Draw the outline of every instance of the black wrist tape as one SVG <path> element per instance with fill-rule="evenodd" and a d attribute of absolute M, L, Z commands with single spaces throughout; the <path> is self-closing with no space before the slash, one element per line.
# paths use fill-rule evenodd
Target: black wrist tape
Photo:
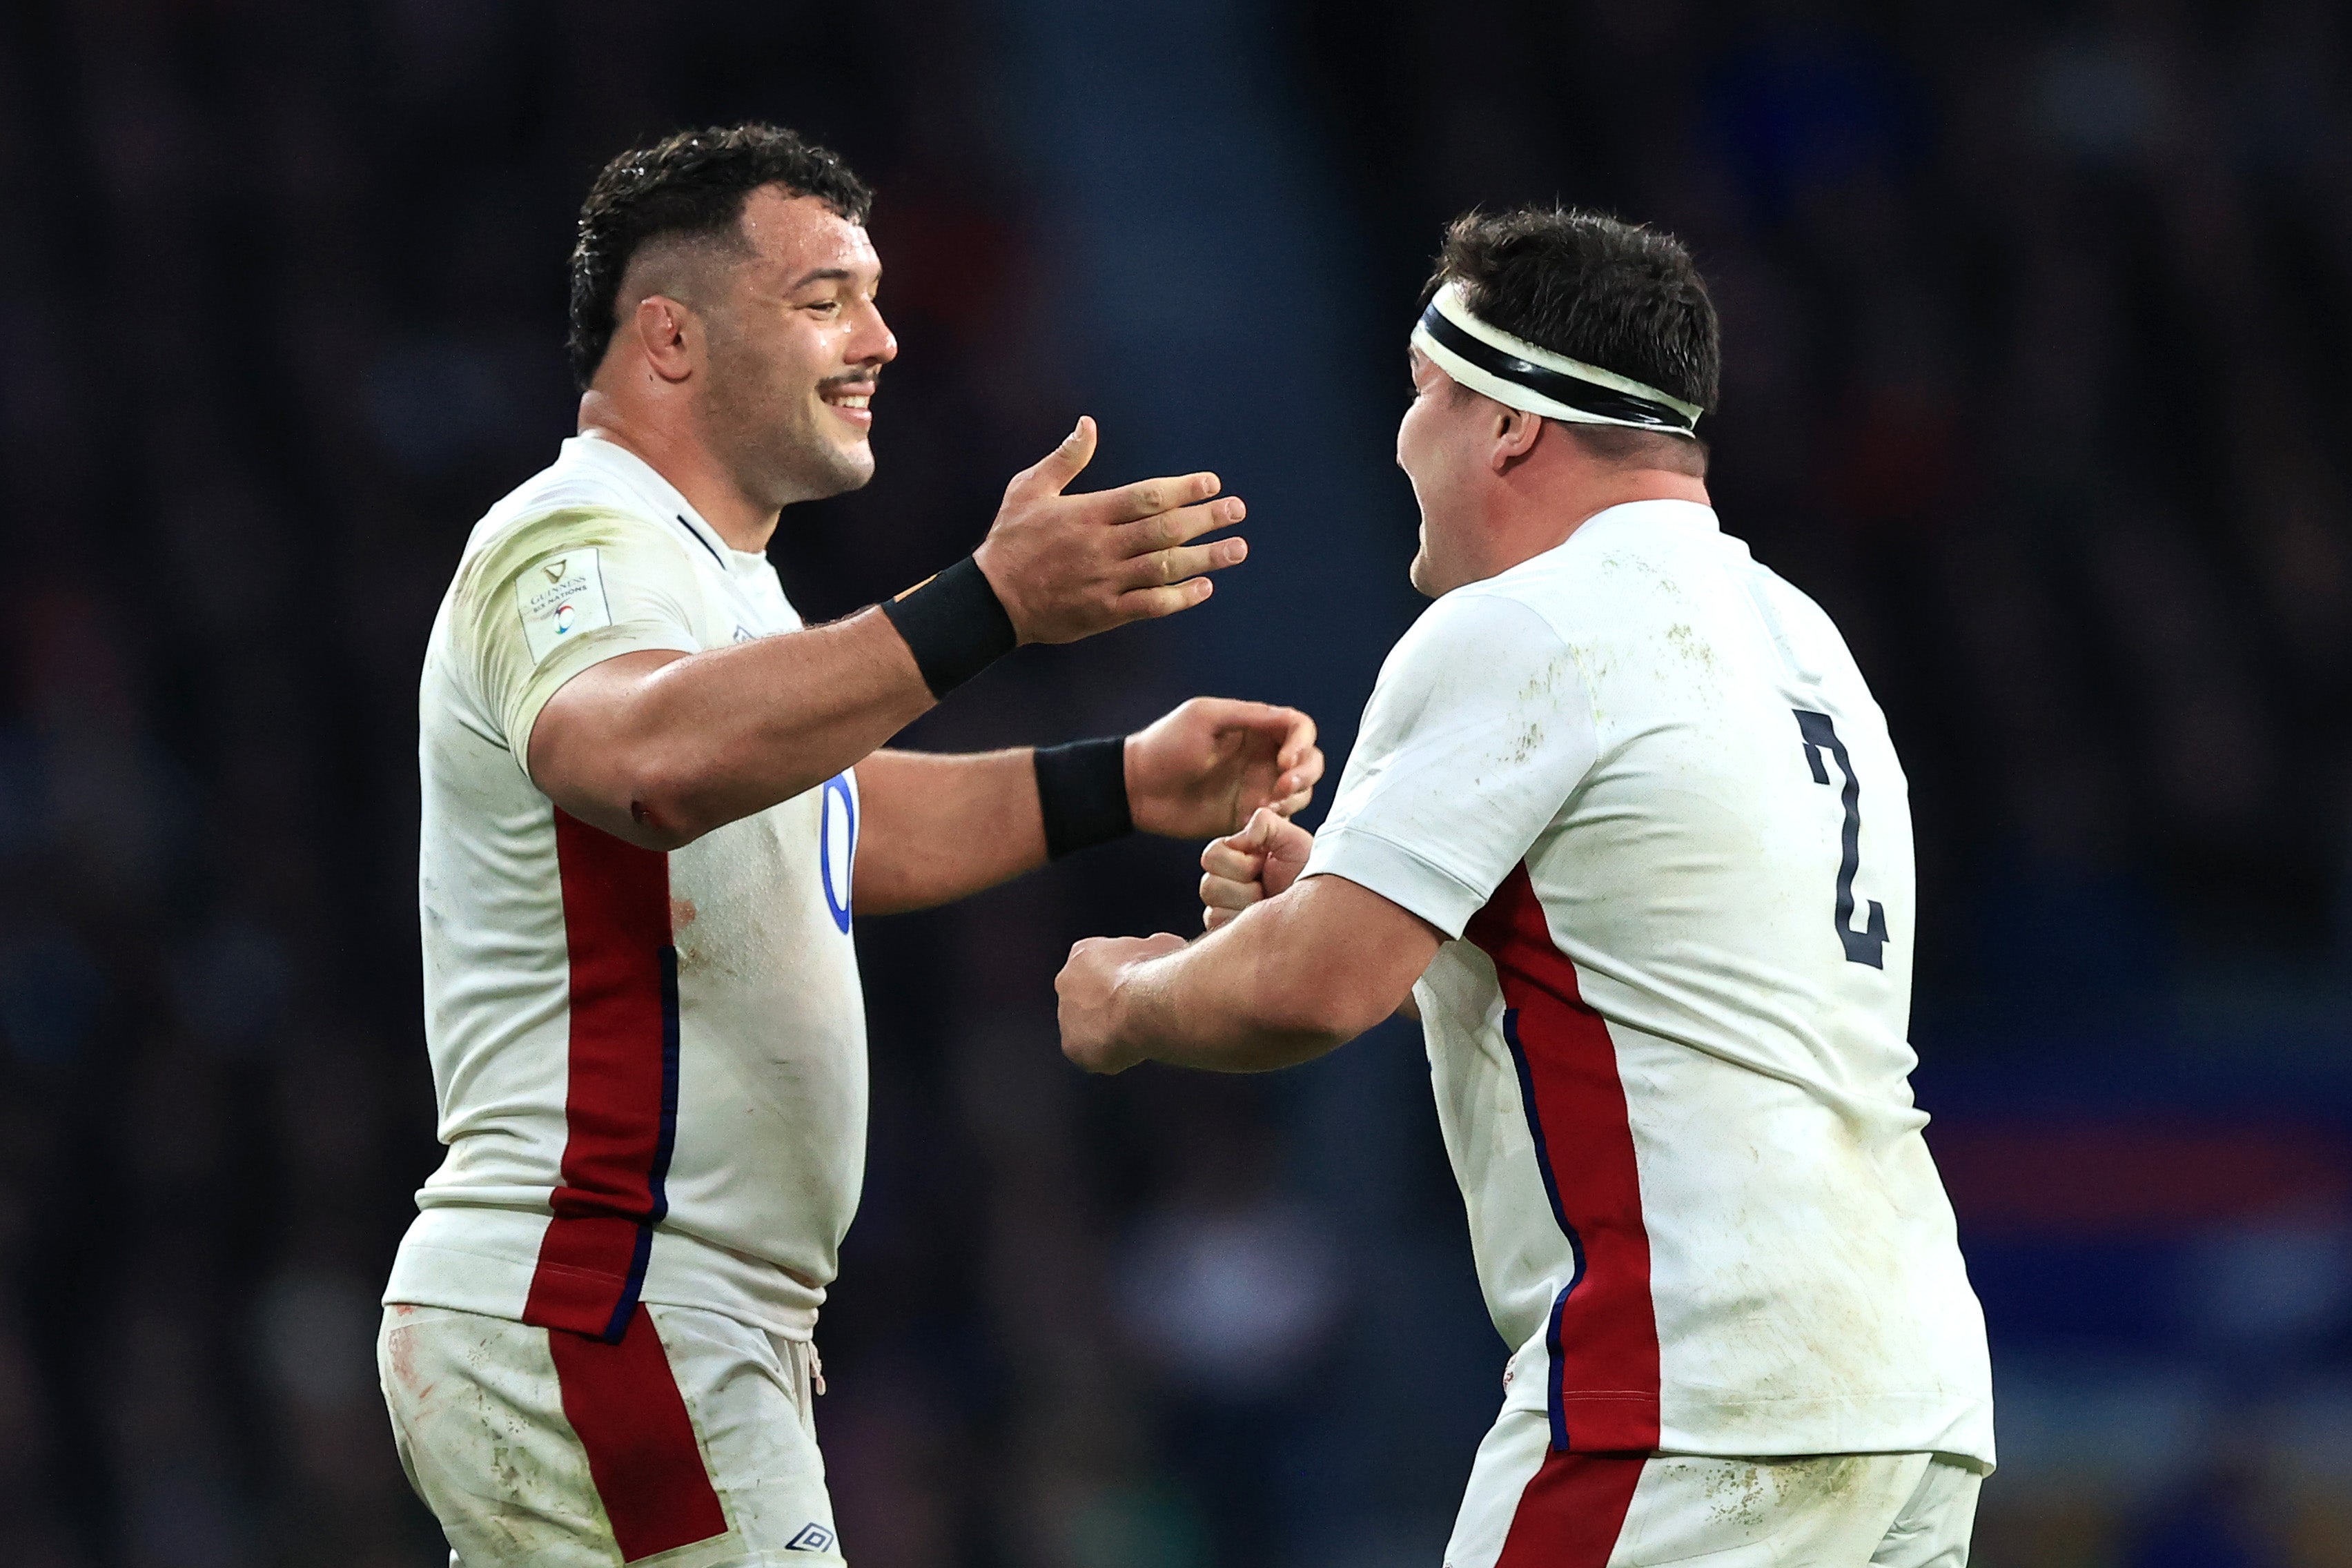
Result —
<path fill-rule="evenodd" d="M 1035 749 L 1034 755 L 1038 794 L 1049 859 L 1058 858 L 1126 835 L 1133 830 L 1124 772 L 1125 737 L 1109 737 Z"/>
<path fill-rule="evenodd" d="M 1018 646 L 1018 635 L 1002 602 L 972 558 L 967 557 L 879 606 L 909 647 L 926 685 L 935 698 L 941 698 Z"/>

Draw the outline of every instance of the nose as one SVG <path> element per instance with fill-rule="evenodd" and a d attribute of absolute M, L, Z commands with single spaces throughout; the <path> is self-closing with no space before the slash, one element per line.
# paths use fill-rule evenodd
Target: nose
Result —
<path fill-rule="evenodd" d="M 849 348 L 847 357 L 854 363 L 881 365 L 894 360 L 898 351 L 898 342 L 877 306 L 869 302 Z"/>

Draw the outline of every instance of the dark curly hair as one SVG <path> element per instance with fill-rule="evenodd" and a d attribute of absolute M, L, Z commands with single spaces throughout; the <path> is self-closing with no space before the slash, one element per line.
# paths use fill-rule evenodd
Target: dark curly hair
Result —
<path fill-rule="evenodd" d="M 787 129 L 751 122 L 675 133 L 651 146 L 629 151 L 613 159 L 596 177 L 583 205 L 572 256 L 568 354 L 576 384 L 586 390 L 614 335 L 616 295 L 631 260 L 648 241 L 668 235 L 726 240 L 735 229 L 750 193 L 773 184 L 796 195 L 814 196 L 848 221 L 864 225 L 871 210 L 872 193 L 838 155 Z"/>
<path fill-rule="evenodd" d="M 1719 397 L 1720 346 L 1717 315 L 1689 251 L 1670 235 L 1594 212 L 1554 206 L 1528 206 L 1489 215 L 1474 209 L 1450 224 L 1423 303 L 1447 281 L 1460 280 L 1469 310 L 1492 325 L 1551 351 L 1642 382 L 1706 409 L 1714 409 Z"/>

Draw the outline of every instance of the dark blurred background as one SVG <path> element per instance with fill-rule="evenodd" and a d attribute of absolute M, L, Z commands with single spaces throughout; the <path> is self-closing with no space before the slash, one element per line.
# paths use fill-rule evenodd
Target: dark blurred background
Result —
<path fill-rule="evenodd" d="M 872 487 L 788 515 L 774 553 L 803 611 L 831 616 L 902 587 L 975 542 L 1003 481 L 1090 411 L 1106 428 L 1094 480 L 1212 465 L 1253 504 L 1254 560 L 1197 614 L 1000 666 L 909 740 L 951 748 L 1129 729 L 1196 689 L 1301 702 L 1321 718 L 1337 768 L 1381 655 L 1411 617 L 1412 498 L 1389 461 L 1414 297 L 1444 220 L 1472 203 L 1559 197 L 1669 226 L 1696 248 L 1727 322 L 1716 491 L 1725 524 L 1836 616 L 1888 710 L 1913 777 L 1922 865 L 1917 1080 L 1995 1338 L 2004 1469 L 1986 1489 L 1978 1561 L 1992 1568 L 2352 1564 L 2352 26 L 2321 1 L 1884 5 L 917 0 L 862 8 L 694 0 L 10 0 L 0 31 L 0 1557 L 14 1568 L 439 1567 L 435 1531 L 404 1490 L 373 1380 L 374 1297 L 436 1146 L 416 999 L 414 689 L 425 629 L 471 521 L 572 427 L 560 342 L 572 215 L 598 164 L 674 126 L 761 116 L 835 144 L 872 181 L 900 360 L 886 377 Z M 1433 1568 L 1499 1379 L 1413 1033 L 1391 1026 L 1314 1068 L 1262 1080 L 1076 1077 L 1055 1053 L 1049 978 L 1076 935 L 1192 927 L 1192 846 L 1129 843 L 943 913 L 862 923 L 877 1085 L 868 1194 L 821 1332 L 833 1389 L 819 1411 L 844 1536 L 859 1568 Z"/>

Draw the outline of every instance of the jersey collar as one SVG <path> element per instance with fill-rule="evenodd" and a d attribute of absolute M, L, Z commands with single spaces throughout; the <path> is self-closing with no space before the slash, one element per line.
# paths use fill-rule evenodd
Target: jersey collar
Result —
<path fill-rule="evenodd" d="M 1628 502 L 1606 508 L 1590 516 L 1575 531 L 1580 534 L 1600 525 L 1614 526 L 1631 524 L 1643 527 L 1674 526 L 1706 532 L 1720 532 L 1719 520 L 1710 505 L 1665 498 Z"/>
<path fill-rule="evenodd" d="M 592 466 L 614 482 L 633 492 L 654 515 L 671 518 L 697 539 L 724 570 L 733 573 L 736 559 L 744 552 L 736 552 L 669 481 L 640 456 L 615 442 L 592 434 L 583 434 L 568 438 L 562 443 L 562 460 Z"/>
<path fill-rule="evenodd" d="M 1719 521 L 1711 506 L 1676 500 L 1659 499 L 1628 502 L 1602 509 L 1588 517 L 1560 543 L 1496 574 L 1489 582 L 1510 579 L 1517 574 L 1535 574 L 1546 569 L 1538 563 L 1552 562 L 1570 550 L 1591 548 L 1596 539 L 1622 529 L 1633 539 L 1665 529 L 1708 534 L 1720 534 Z"/>

